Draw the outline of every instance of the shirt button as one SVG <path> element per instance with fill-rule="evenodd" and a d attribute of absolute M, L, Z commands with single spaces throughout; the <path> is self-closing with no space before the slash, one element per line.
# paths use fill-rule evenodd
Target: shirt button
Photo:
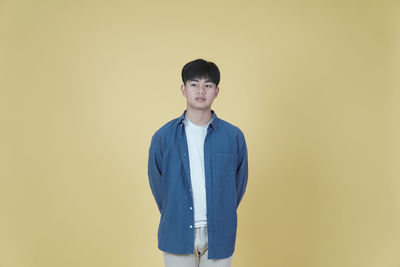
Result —
<path fill-rule="evenodd" d="M 190 225 L 190 229 L 191 228 L 194 226 Z"/>
<path fill-rule="evenodd" d="M 190 207 L 190 210 L 192 210 L 192 207 Z"/>

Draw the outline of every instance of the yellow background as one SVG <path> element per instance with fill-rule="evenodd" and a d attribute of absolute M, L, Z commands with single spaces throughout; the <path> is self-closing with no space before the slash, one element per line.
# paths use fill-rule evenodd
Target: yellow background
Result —
<path fill-rule="evenodd" d="M 233 266 L 308 267 L 400 267 L 400 118 L 400 63 L 400 8 L 396 1 L 89 1 L 20 1 L 2 0 L 0 4 L 0 178 L 0 267 L 97 267 L 164 266 L 156 240 L 159 215 L 148 184 L 147 159 L 151 134 L 166 122 L 181 115 L 187 104 L 180 92 L 182 66 L 191 59 L 202 58 L 215 62 L 221 70 L 220 93 L 213 106 L 218 116 L 240 127 L 245 134 L 249 155 L 249 180 L 246 193 L 238 210 L 238 234 Z"/>

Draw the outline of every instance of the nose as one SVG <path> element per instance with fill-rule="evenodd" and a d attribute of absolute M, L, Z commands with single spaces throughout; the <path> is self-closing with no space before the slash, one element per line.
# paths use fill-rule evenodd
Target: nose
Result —
<path fill-rule="evenodd" d="M 202 93 L 202 95 L 205 91 L 204 86 L 203 85 L 199 85 L 198 93 Z"/>

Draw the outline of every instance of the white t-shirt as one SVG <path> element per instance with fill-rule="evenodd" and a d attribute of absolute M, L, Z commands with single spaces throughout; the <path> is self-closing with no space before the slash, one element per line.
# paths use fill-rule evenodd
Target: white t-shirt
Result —
<path fill-rule="evenodd" d="M 193 124 L 186 116 L 184 120 L 186 137 L 187 139 L 189 156 L 191 181 L 194 205 L 194 211 L 195 227 L 207 225 L 206 194 L 205 182 L 204 159 L 204 142 L 207 132 L 208 125 L 211 123 L 212 119 L 205 125 L 201 126 Z"/>

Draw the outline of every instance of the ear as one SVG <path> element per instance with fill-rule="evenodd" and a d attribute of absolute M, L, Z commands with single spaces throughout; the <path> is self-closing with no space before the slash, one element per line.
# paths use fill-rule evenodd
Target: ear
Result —
<path fill-rule="evenodd" d="M 216 91 L 215 98 L 218 96 L 219 92 L 219 87 L 217 85 Z"/>
<path fill-rule="evenodd" d="M 184 97 L 186 92 L 185 89 L 186 89 L 184 84 L 182 84 L 181 87 L 181 92 Z"/>

